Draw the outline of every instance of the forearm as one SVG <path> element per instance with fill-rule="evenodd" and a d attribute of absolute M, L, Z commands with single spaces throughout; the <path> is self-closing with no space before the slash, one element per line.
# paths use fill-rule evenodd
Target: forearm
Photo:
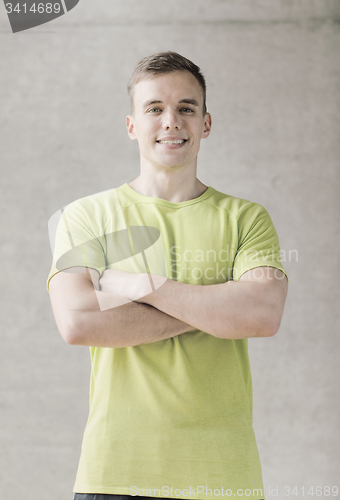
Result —
<path fill-rule="evenodd" d="M 277 282 L 269 287 L 267 283 L 243 281 L 235 282 L 231 281 L 226 283 L 206 286 L 186 284 L 167 279 L 167 282 L 152 293 L 142 298 L 139 302 L 147 303 L 170 315 L 199 329 L 220 338 L 234 339 L 274 335 L 278 329 L 282 314 L 285 295 L 285 288 Z"/>
<path fill-rule="evenodd" d="M 73 317 L 73 339 L 71 343 L 75 345 L 83 345 L 99 347 L 125 347 L 151 343 L 171 338 L 194 329 L 194 327 L 157 309 L 150 305 L 133 302 L 132 302 L 110 309 L 102 311 L 98 307 L 94 308 L 80 309 L 72 311 Z"/>

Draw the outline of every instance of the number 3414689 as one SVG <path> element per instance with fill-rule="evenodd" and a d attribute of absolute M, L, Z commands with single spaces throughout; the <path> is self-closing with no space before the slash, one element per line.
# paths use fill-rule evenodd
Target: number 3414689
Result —
<path fill-rule="evenodd" d="M 61 3 L 33 3 L 30 7 L 25 3 L 19 4 L 21 3 L 14 4 L 10 3 L 6 3 L 5 6 L 8 14 L 15 13 L 19 13 L 23 14 L 27 13 L 40 14 L 59 13 L 61 8 Z"/>
<path fill-rule="evenodd" d="M 307 488 L 303 487 L 298 488 L 297 485 L 295 488 L 291 488 L 288 486 L 284 486 L 284 495 L 287 496 L 315 496 L 319 497 L 321 496 L 325 497 L 329 496 L 333 496 L 333 497 L 338 495 L 338 487 L 334 486 L 330 487 L 331 486 L 319 486 Z"/>

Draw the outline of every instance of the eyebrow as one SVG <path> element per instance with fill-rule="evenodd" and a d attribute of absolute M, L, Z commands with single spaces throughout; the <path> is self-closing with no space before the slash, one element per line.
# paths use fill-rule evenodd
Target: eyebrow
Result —
<path fill-rule="evenodd" d="M 199 106 L 198 102 L 194 99 L 188 98 L 184 98 L 179 101 L 179 103 L 183 103 L 190 104 L 197 107 Z M 163 103 L 162 101 L 158 100 L 152 100 L 144 103 L 144 107 L 146 107 L 153 104 L 159 104 Z"/>
<path fill-rule="evenodd" d="M 180 99 L 179 103 L 183 103 L 190 104 L 194 106 L 197 106 L 198 108 L 199 105 L 197 101 L 194 99 L 186 98 L 181 100 Z"/>

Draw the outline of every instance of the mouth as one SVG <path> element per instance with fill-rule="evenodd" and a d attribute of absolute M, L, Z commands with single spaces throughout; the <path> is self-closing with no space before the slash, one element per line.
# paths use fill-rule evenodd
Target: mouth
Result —
<path fill-rule="evenodd" d="M 173 145 L 179 145 L 183 144 L 188 141 L 185 139 L 180 139 L 176 140 L 161 140 L 155 141 L 160 144 Z"/>

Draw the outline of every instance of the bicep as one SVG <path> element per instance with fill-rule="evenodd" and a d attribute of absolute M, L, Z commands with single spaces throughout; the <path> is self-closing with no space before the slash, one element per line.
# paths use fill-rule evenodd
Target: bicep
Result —
<path fill-rule="evenodd" d="M 267 311 L 273 330 L 278 330 L 281 320 L 288 289 L 288 281 L 285 274 L 279 269 L 267 266 L 269 267 L 257 267 L 246 272 L 240 277 L 239 281 L 243 283 L 249 283 L 249 290 L 253 296 L 257 297 L 258 303 L 263 304 Z"/>
<path fill-rule="evenodd" d="M 55 274 L 51 279 L 49 284 L 50 298 L 53 312 L 59 331 L 63 338 L 68 343 L 72 343 L 72 335 L 74 328 L 74 311 L 79 310 L 99 310 L 98 300 L 96 296 L 95 289 L 99 290 L 99 273 L 96 269 L 81 267 L 74 267 Z"/>
<path fill-rule="evenodd" d="M 279 269 L 267 266 L 269 267 L 258 267 L 250 270 L 241 275 L 239 281 L 248 281 L 265 285 L 264 289 L 269 290 L 277 295 L 278 299 L 284 304 L 288 289 L 288 282 L 285 274 Z"/>
<path fill-rule="evenodd" d="M 239 280 L 246 281 L 252 281 L 257 282 L 277 285 L 279 283 L 282 288 L 287 290 L 288 282 L 286 276 L 280 269 L 268 266 L 260 266 L 262 267 L 257 267 L 245 272 L 240 276 Z"/>

